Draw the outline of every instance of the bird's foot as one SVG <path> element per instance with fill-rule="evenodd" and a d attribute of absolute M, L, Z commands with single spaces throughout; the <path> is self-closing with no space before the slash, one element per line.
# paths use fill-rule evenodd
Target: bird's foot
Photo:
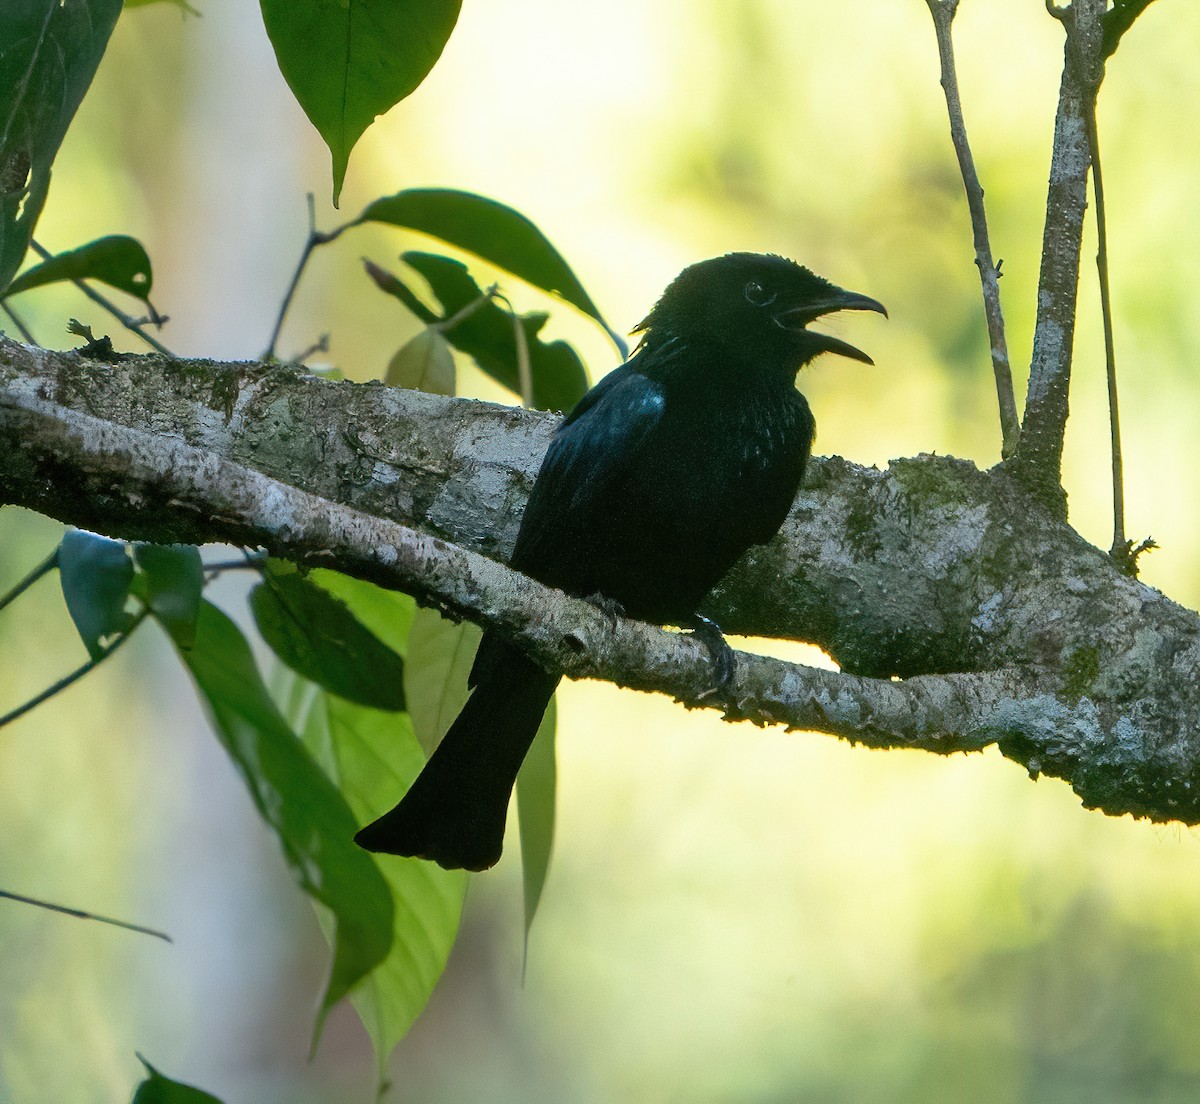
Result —
<path fill-rule="evenodd" d="M 587 597 L 586 601 L 597 608 L 609 618 L 611 627 L 614 631 L 617 627 L 618 619 L 625 616 L 625 610 L 621 603 L 610 597 L 598 592 Z"/>
<path fill-rule="evenodd" d="M 710 693 L 726 697 L 735 677 L 737 665 L 736 653 L 727 642 L 719 626 L 711 619 L 696 613 L 691 620 L 692 633 L 705 647 L 712 660 L 715 676 L 715 684 Z"/>

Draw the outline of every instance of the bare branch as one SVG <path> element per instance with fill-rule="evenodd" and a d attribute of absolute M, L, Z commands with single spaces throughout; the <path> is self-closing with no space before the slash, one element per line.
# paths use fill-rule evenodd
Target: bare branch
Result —
<path fill-rule="evenodd" d="M 959 0 L 926 0 L 934 22 L 941 69 L 941 81 L 947 105 L 952 139 L 965 189 L 972 224 L 976 256 L 975 261 L 980 276 L 996 386 L 1002 434 L 1002 456 L 1006 458 L 1015 452 L 1020 432 L 999 292 L 999 271 L 993 260 L 987 226 L 983 189 L 978 178 L 966 131 L 956 73 L 952 37 L 952 24 Z"/>
<path fill-rule="evenodd" d="M 1049 508 L 1065 517 L 1065 494 L 1061 485 L 1061 459 L 1067 415 L 1082 235 L 1090 160 L 1088 126 L 1103 75 L 1103 18 L 1108 0 L 1072 0 L 1070 7 L 1058 8 L 1048 1 L 1048 9 L 1066 29 L 1064 61 L 1054 135 L 1043 242 L 1033 354 L 1020 442 L 1010 464 L 1013 473 Z"/>

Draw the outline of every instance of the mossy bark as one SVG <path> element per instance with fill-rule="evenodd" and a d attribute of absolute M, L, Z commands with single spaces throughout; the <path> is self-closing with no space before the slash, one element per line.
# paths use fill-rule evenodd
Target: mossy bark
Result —
<path fill-rule="evenodd" d="M 731 695 L 714 701 L 706 651 L 687 637 L 620 620 L 501 567 L 512 545 L 523 504 L 556 420 L 549 415 L 368 385 L 324 381 L 277 366 L 131 357 L 107 364 L 0 340 L 0 503 L 14 503 L 123 539 L 260 546 L 297 561 L 334 567 L 410 592 L 452 614 L 498 627 L 541 660 L 569 673 L 672 694 L 689 705 L 721 708 L 726 715 L 829 732 L 858 742 L 945 752 L 973 750 L 994 742 L 1031 771 L 1065 777 L 1088 804 L 1112 812 L 1200 823 L 1200 617 L 1119 571 L 1110 559 L 1039 505 L 1011 475 L 946 457 L 922 456 L 892 462 L 886 472 L 819 457 L 779 536 L 749 552 L 714 593 L 708 609 L 728 631 L 808 640 L 823 646 L 843 667 L 834 673 L 742 654 Z"/>

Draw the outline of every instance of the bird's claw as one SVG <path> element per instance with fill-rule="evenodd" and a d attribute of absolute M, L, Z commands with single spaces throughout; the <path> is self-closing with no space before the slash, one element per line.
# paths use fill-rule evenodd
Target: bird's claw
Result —
<path fill-rule="evenodd" d="M 617 628 L 618 619 L 626 615 L 624 608 L 619 602 L 604 594 L 598 592 L 587 597 L 586 601 L 597 608 L 609 618 L 613 630 Z"/>
<path fill-rule="evenodd" d="M 726 640 L 719 626 L 709 618 L 696 614 L 693 618 L 691 627 L 693 634 L 704 646 L 709 653 L 714 669 L 715 683 L 709 693 L 719 695 L 723 698 L 731 687 L 736 674 L 737 664 L 736 653 Z"/>

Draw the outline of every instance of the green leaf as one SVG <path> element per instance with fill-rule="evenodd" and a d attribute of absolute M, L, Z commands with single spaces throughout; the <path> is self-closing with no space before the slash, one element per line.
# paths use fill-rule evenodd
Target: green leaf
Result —
<path fill-rule="evenodd" d="M 122 0 L 5 0 L 0 6 L 0 289 L 5 288 L 22 263 L 48 191 L 52 164 L 70 123 L 93 78 L 122 7 Z"/>
<path fill-rule="evenodd" d="M 148 1077 L 138 1085 L 131 1104 L 223 1104 L 218 1098 L 200 1089 L 174 1081 L 164 1076 L 143 1057 L 137 1056 L 147 1070 Z"/>
<path fill-rule="evenodd" d="M 61 584 L 66 605 L 84 644 L 93 660 L 100 658 L 105 651 L 104 638 L 125 631 L 132 617 L 125 609 L 134 571 L 124 543 L 81 530 L 69 530 L 63 537 L 58 550 L 58 562 Z"/>
<path fill-rule="evenodd" d="M 219 737 L 247 785 L 260 814 L 278 836 L 286 858 L 304 892 L 330 909 L 337 921 L 331 974 L 321 1007 L 321 1016 L 388 956 L 395 921 L 391 892 L 373 858 L 352 843 L 360 820 L 275 707 L 263 683 L 248 644 L 235 623 L 206 600 L 201 605 L 194 647 L 179 654 L 194 678 Z"/>
<path fill-rule="evenodd" d="M 385 374 L 384 383 L 389 386 L 418 390 L 441 395 L 454 395 L 456 387 L 456 370 L 453 354 L 445 338 L 436 329 L 426 328 L 411 339 L 392 357 Z"/>
<path fill-rule="evenodd" d="M 140 543 L 133 545 L 134 561 L 140 572 L 134 581 L 134 588 L 155 617 L 180 648 L 186 649 L 192 646 L 204 582 L 203 568 L 199 548 L 188 545 L 163 545 Z"/>
<path fill-rule="evenodd" d="M 431 755 L 466 702 L 468 695 L 467 680 L 482 633 L 479 627 L 469 622 L 454 623 L 429 608 L 417 608 L 409 635 L 405 679 L 405 691 L 414 733 L 426 756 Z"/>
<path fill-rule="evenodd" d="M 281 72 L 303 110 L 331 151 L 333 172 L 333 203 L 337 205 L 351 150 L 375 117 L 389 110 L 416 89 L 436 63 L 457 21 L 462 0 L 260 0 L 263 18 Z"/>
<path fill-rule="evenodd" d="M 534 407 L 549 410 L 570 410 L 587 390 L 587 378 L 582 362 L 573 348 L 564 341 L 543 342 L 539 335 L 548 315 L 539 312 L 519 317 L 529 358 Z M 518 355 L 512 315 L 490 300 L 454 326 L 445 329 L 445 336 L 450 343 L 471 357 L 484 372 L 519 396 L 521 391 L 518 364 Z M 409 252 L 403 255 L 404 260 L 422 275 L 439 301 L 445 316 L 450 316 L 479 299 L 483 293 L 461 262 L 433 254 Z"/>
<path fill-rule="evenodd" d="M 461 710 L 468 697 L 467 680 L 482 633 L 478 626 L 468 622 L 457 624 L 426 608 L 417 609 L 410 632 L 406 668 L 406 688 L 413 730 L 426 755 L 430 756 Z M 555 750 L 556 705 L 553 698 L 519 773 L 516 787 L 523 872 L 526 936 L 537 910 L 550 862 L 554 835 L 556 779 Z"/>
<path fill-rule="evenodd" d="M 327 569 L 314 569 L 309 572 L 308 579 L 325 589 L 344 603 L 355 617 L 377 638 L 399 655 L 405 655 L 409 628 L 417 607 L 414 599 L 409 595 Z"/>
<path fill-rule="evenodd" d="M 257 626 L 265 641 L 288 667 L 350 701 L 396 712 L 405 708 L 403 685 L 404 669 L 403 659 L 366 629 L 342 602 L 320 586 L 299 574 L 292 565 L 272 560 L 262 580 L 250 593 L 250 604 Z"/>
<path fill-rule="evenodd" d="M 4 295 L 9 296 L 37 287 L 60 281 L 90 279 L 98 280 L 148 303 L 152 285 L 151 262 L 142 244 L 129 236 L 114 235 L 102 238 L 70 251 L 58 254 L 27 270 L 12 281 Z"/>
<path fill-rule="evenodd" d="M 458 931 L 467 882 L 464 871 L 446 871 L 421 860 L 379 856 L 379 865 L 393 894 L 395 922 L 391 949 L 386 959 L 355 989 L 350 998 L 373 1043 L 381 1080 L 385 1077 L 388 1056 L 423 1010 L 443 972 Z M 302 730 L 306 743 L 340 788 L 361 823 L 368 822 L 401 797 L 426 761 L 406 716 L 375 711 L 347 702 L 317 689 L 310 699 Z"/>
<path fill-rule="evenodd" d="M 555 823 L 556 777 L 556 699 L 552 697 L 534 740 L 518 774 L 516 789 L 522 862 L 525 937 L 526 941 L 540 902 L 552 854 Z"/>
<path fill-rule="evenodd" d="M 624 342 L 609 327 L 567 262 L 531 220 L 503 203 L 472 193 L 448 189 L 410 189 L 373 201 L 352 225 L 373 221 L 425 233 L 467 251 L 542 290 L 557 295 L 597 321 L 624 352 Z"/>

